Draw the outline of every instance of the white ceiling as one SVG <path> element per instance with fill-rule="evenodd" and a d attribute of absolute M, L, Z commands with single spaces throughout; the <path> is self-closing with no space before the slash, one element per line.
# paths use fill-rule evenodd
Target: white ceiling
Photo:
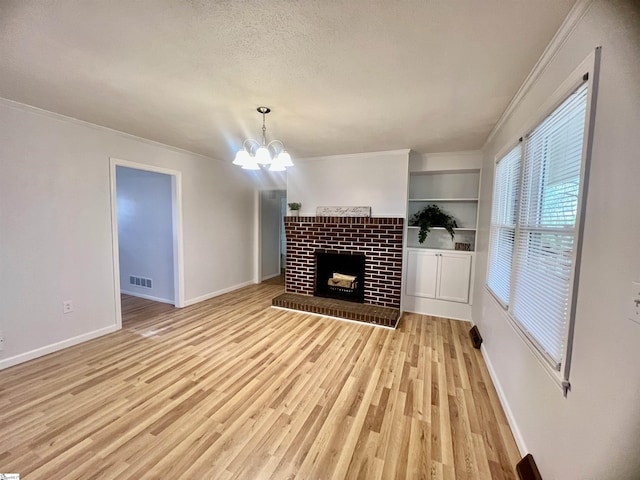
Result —
<path fill-rule="evenodd" d="M 295 158 L 325 155 L 410 148 L 422 153 L 479 149 L 576 0 L 183 0 L 0 0 L 0 96 L 103 126 L 228 161 L 246 136 L 260 137 L 261 117 L 254 109 L 262 104 L 273 108 L 267 119 L 267 139 L 281 139 Z"/>

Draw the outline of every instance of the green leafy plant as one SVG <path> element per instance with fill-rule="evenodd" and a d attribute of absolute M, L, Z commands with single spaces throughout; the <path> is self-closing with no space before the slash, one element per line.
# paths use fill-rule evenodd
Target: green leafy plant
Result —
<path fill-rule="evenodd" d="M 288 207 L 293 211 L 300 210 L 302 205 L 301 203 L 295 202 L 291 202 L 293 203 L 288 203 Z"/>
<path fill-rule="evenodd" d="M 410 225 L 420 227 L 418 238 L 421 245 L 425 240 L 432 227 L 444 227 L 450 235 L 453 241 L 455 233 L 454 229 L 458 227 L 456 221 L 452 216 L 441 210 L 439 206 L 433 204 L 425 207 L 413 215 L 410 220 Z"/>

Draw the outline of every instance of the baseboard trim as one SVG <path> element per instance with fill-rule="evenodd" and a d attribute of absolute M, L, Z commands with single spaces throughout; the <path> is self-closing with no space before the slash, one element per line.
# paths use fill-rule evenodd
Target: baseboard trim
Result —
<path fill-rule="evenodd" d="M 265 277 L 262 278 L 262 281 L 265 281 L 279 276 L 283 274 L 279 273 L 274 273 L 276 274 L 269 275 Z"/>
<path fill-rule="evenodd" d="M 219 296 L 223 294 L 231 292 L 250 285 L 254 285 L 254 281 L 248 281 L 230 287 L 213 292 L 191 299 L 185 301 L 184 304 L 185 307 Z"/>
<path fill-rule="evenodd" d="M 481 345 L 480 349 L 489 373 L 508 421 L 521 456 L 527 455 L 528 451 L 524 439 L 519 429 L 512 411 L 507 400 L 503 389 L 499 381 L 488 354 L 484 345 Z"/>
<path fill-rule="evenodd" d="M 121 289 L 121 294 L 124 294 L 145 299 L 158 302 L 174 305 L 175 302 L 169 299 L 166 299 L 145 294 Z"/>
<path fill-rule="evenodd" d="M 58 351 L 102 336 L 119 330 L 119 326 L 112 325 L 107 327 L 90 332 L 39 348 L 15 356 L 0 360 L 0 370 L 8 368 Z"/>
<path fill-rule="evenodd" d="M 470 325 L 474 325 L 473 324 L 472 320 L 468 318 L 464 318 L 453 315 L 444 315 L 432 313 L 425 313 L 408 310 L 405 313 L 413 314 L 418 315 L 429 316 L 448 319 L 453 320 L 461 321 L 469 323 Z"/>

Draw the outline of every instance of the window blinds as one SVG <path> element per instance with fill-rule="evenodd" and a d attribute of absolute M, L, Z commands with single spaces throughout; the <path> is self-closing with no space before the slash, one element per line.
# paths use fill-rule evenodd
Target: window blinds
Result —
<path fill-rule="evenodd" d="M 512 290 L 511 309 L 514 318 L 523 328 L 527 335 L 555 368 L 559 369 L 564 354 L 567 325 L 569 318 L 576 229 L 576 221 L 582 161 L 583 141 L 587 101 L 587 85 L 585 82 L 575 91 L 549 116 L 527 136 L 525 143 L 517 222 L 517 232 L 514 245 L 514 270 Z"/>
<path fill-rule="evenodd" d="M 519 144 L 500 160 L 496 166 L 490 230 L 490 243 L 487 284 L 496 297 L 506 306 L 509 302 L 510 292 L 510 281 L 512 270 L 512 259 L 516 228 L 516 204 L 518 196 L 518 186 L 520 174 L 521 154 L 521 145 Z"/>

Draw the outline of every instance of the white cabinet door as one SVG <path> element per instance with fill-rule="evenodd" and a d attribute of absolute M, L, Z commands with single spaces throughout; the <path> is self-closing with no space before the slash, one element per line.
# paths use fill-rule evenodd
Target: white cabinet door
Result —
<path fill-rule="evenodd" d="M 437 298 L 445 300 L 468 303 L 469 295 L 471 264 L 471 255 L 448 253 L 443 252 L 439 254 L 440 266 L 439 284 L 437 294 Z"/>
<path fill-rule="evenodd" d="M 407 274 L 406 295 L 430 298 L 436 298 L 436 291 L 438 267 L 438 258 L 437 254 L 432 252 L 408 251 L 407 260 Z"/>

